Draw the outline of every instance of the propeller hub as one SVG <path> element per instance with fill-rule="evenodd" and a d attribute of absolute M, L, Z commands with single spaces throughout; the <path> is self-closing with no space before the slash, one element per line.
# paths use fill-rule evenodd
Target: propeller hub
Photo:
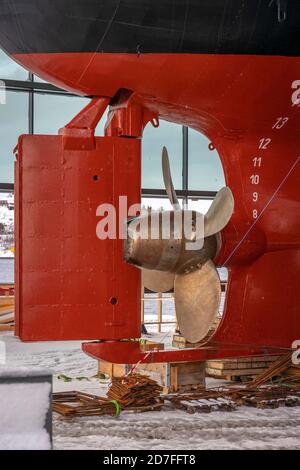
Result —
<path fill-rule="evenodd" d="M 146 216 L 140 216 L 130 221 L 127 227 L 127 235 L 124 246 L 124 257 L 127 262 L 142 268 L 153 270 L 164 271 L 176 273 L 187 273 L 200 268 L 208 259 L 212 259 L 216 256 L 219 245 L 219 237 L 217 235 L 199 239 L 193 241 L 194 227 L 186 237 L 183 225 L 184 213 L 189 212 L 193 222 L 195 219 L 195 211 L 161 211 L 155 213 L 154 224 L 153 221 L 153 213 Z M 168 225 L 169 231 L 164 225 Z"/>

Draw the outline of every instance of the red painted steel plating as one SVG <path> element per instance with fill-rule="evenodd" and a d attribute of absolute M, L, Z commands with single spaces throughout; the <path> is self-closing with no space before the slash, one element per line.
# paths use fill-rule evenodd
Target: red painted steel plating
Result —
<path fill-rule="evenodd" d="M 140 152 L 137 139 L 146 123 L 157 116 L 187 125 L 205 133 L 220 153 L 227 184 L 232 189 L 235 200 L 235 210 L 231 220 L 222 234 L 222 247 L 216 264 L 228 266 L 229 276 L 225 308 L 221 324 L 214 335 L 204 347 L 192 350 L 155 352 L 146 361 L 166 361 L 175 362 L 276 352 L 290 348 L 293 340 L 300 338 L 300 321 L 299 312 L 300 290 L 299 147 L 300 107 L 291 105 L 292 85 L 298 77 L 300 61 L 299 57 L 281 57 L 214 55 L 189 55 L 147 54 L 140 56 L 121 54 L 58 54 L 35 54 L 16 57 L 20 62 L 54 83 L 82 93 L 113 97 L 121 88 L 133 91 L 127 101 L 115 104 L 106 133 L 108 137 L 102 141 L 106 152 L 111 153 L 116 149 L 118 163 L 125 166 L 112 173 L 109 164 L 103 168 L 108 179 L 114 177 L 115 186 L 107 186 L 100 196 L 115 198 L 123 191 L 132 191 L 129 186 L 124 186 L 124 173 L 128 174 L 127 160 L 129 151 L 134 169 L 130 174 L 130 183 L 139 186 L 140 180 L 139 170 Z M 73 313 L 72 307 L 61 315 L 61 298 L 57 298 L 57 314 L 53 298 L 37 312 L 29 305 L 24 315 L 24 295 L 29 295 L 30 283 L 25 290 L 22 284 L 30 279 L 38 282 L 51 268 L 55 256 L 48 251 L 43 262 L 36 257 L 45 247 L 30 246 L 30 233 L 37 235 L 35 227 L 26 225 L 31 202 L 49 200 L 54 187 L 60 195 L 56 200 L 62 211 L 67 207 L 61 204 L 61 187 L 70 192 L 70 209 L 81 191 L 88 197 L 94 197 L 94 186 L 84 182 L 83 174 L 88 173 L 89 158 L 99 158 L 102 153 L 99 146 L 93 151 L 72 150 L 78 171 L 68 187 L 64 182 L 65 175 L 60 166 L 74 162 L 67 150 L 61 150 L 61 137 L 27 137 L 20 140 L 18 166 L 20 219 L 19 228 L 22 256 L 18 258 L 21 267 L 16 276 L 22 291 L 19 324 L 20 336 L 24 339 L 48 339 L 91 338 L 116 340 L 96 343 L 85 343 L 82 348 L 91 356 L 115 362 L 134 363 L 144 358 L 138 344 L 117 341 L 139 335 L 140 320 L 137 313 L 138 295 L 137 269 L 119 272 L 119 296 L 129 295 L 136 308 L 129 311 L 124 303 L 116 310 L 108 309 L 103 303 L 90 314 L 85 303 Z M 103 254 L 102 267 L 97 274 L 99 284 L 108 284 L 106 268 L 107 252 L 92 242 L 95 251 L 90 263 L 93 269 Z M 85 252 L 85 241 L 78 238 L 69 253 L 76 257 L 72 262 L 79 263 Z M 113 337 L 109 337 L 107 328 L 102 329 L 105 314 L 113 316 L 115 322 L 125 321 L 128 327 L 111 327 Z M 108 247 L 118 260 L 117 268 L 123 267 L 121 245 L 116 242 Z M 57 271 L 59 275 L 47 287 L 61 289 L 61 267 L 67 260 L 63 254 Z M 46 169 L 54 154 L 59 156 L 56 162 L 59 179 L 51 183 L 52 168 Z M 42 264 L 39 274 L 32 274 L 31 261 Z M 69 294 L 79 295 L 80 282 L 70 286 Z M 39 189 L 34 188 L 33 170 L 43 183 Z M 61 215 L 48 212 L 49 221 L 62 220 Z M 25 168 L 27 158 L 36 158 L 36 168 L 31 170 L 32 162 Z M 76 79 L 87 63 L 91 63 L 81 80 Z M 40 214 L 36 213 L 33 219 L 40 231 Z M 88 316 L 90 324 L 81 329 L 84 315 Z M 43 179 L 42 158 L 46 159 L 44 174 L 49 176 Z M 78 219 L 67 211 L 66 216 L 77 223 Z M 87 238 L 92 226 L 87 224 L 85 234 Z M 75 147 L 81 137 L 73 135 Z M 26 201 L 26 190 L 30 197 Z"/>
<path fill-rule="evenodd" d="M 88 105 L 65 126 L 58 131 L 63 137 L 63 144 L 65 149 L 70 149 L 90 150 L 95 149 L 96 145 L 95 138 L 95 129 L 109 103 L 109 98 L 93 98 Z"/>
<path fill-rule="evenodd" d="M 16 304 L 16 331 L 22 340 L 103 339 L 117 340 L 124 337 L 138 337 L 140 333 L 140 272 L 123 261 L 123 240 L 118 238 L 99 240 L 96 235 L 96 227 L 100 219 L 97 209 L 101 203 L 118 205 L 118 195 L 126 195 L 128 206 L 140 202 L 140 140 L 114 137 L 90 137 L 96 146 L 85 148 L 86 136 L 63 132 L 63 136 L 23 136 L 19 139 L 16 169 L 16 196 L 18 207 L 16 214 Z M 117 231 L 122 228 L 128 214 L 125 207 L 123 214 L 117 214 Z M 87 113 L 98 104 L 94 102 L 86 108 Z M 79 116 L 79 123 L 85 114 L 85 110 Z"/>
<path fill-rule="evenodd" d="M 185 362 L 202 361 L 218 358 L 240 357 L 252 355 L 278 355 L 287 351 L 279 348 L 273 348 L 237 345 L 238 346 L 210 343 L 202 347 L 191 349 L 153 351 L 145 353 L 140 350 L 139 342 L 126 342 L 120 341 L 118 342 L 93 342 L 83 343 L 82 347 L 85 352 L 92 357 L 110 362 L 118 363 L 135 364 L 140 362 L 144 363 L 175 362 Z"/>

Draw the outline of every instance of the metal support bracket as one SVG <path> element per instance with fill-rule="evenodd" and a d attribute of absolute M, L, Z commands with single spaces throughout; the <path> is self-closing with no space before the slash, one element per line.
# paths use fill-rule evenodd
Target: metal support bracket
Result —
<path fill-rule="evenodd" d="M 84 108 L 65 126 L 59 130 L 59 134 L 63 136 L 63 145 L 65 150 L 93 150 L 95 147 L 95 128 L 103 115 L 109 103 L 109 98 L 101 97 L 96 97 L 91 100 L 89 104 Z"/>

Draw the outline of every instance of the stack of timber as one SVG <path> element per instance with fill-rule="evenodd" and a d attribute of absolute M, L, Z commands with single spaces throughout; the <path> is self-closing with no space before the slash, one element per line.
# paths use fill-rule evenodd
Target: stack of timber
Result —
<path fill-rule="evenodd" d="M 162 404 L 160 397 L 163 388 L 159 386 L 157 382 L 144 375 L 136 374 L 130 374 L 121 378 L 113 378 L 111 387 L 108 391 L 107 396 L 110 400 L 115 400 L 120 404 L 122 408 L 127 408 L 139 410 L 143 408 L 152 409 L 161 408 Z"/>
<path fill-rule="evenodd" d="M 264 371 L 258 376 L 255 379 L 249 386 L 251 388 L 255 387 L 259 387 L 265 384 L 270 381 L 281 383 L 292 386 L 294 388 L 300 388 L 300 364 L 293 364 L 292 358 L 293 352 L 289 352 L 288 354 L 281 357 L 271 364 L 269 368 Z"/>
<path fill-rule="evenodd" d="M 186 340 L 180 333 L 177 333 L 173 335 L 172 343 L 172 347 L 176 348 L 176 349 L 195 348 L 199 347 L 202 344 L 200 343 L 191 343 Z"/>
<path fill-rule="evenodd" d="M 228 359 L 216 360 L 209 360 L 206 364 L 206 375 L 211 377 L 228 380 L 243 381 L 253 378 L 265 371 L 272 363 L 278 359 L 278 356 L 267 355 L 265 356 L 252 356 Z"/>
<path fill-rule="evenodd" d="M 118 416 L 122 410 L 133 412 L 142 412 L 156 410 L 160 410 L 163 404 L 161 397 L 161 387 L 154 381 L 147 377 L 136 374 L 132 374 L 126 377 L 114 379 L 112 384 L 107 394 L 107 398 L 76 391 L 56 393 L 53 394 L 53 410 L 58 413 L 66 417 L 79 416 L 90 416 L 113 415 Z"/>
<path fill-rule="evenodd" d="M 109 399 L 76 391 L 69 392 L 54 393 L 52 397 L 52 407 L 54 411 L 66 417 L 81 416 L 91 416 L 112 415 L 116 415 L 116 406 Z"/>
<path fill-rule="evenodd" d="M 1 285 L 0 288 L 0 331 L 9 331 L 14 330 L 14 301 L 13 288 L 10 286 Z"/>
<path fill-rule="evenodd" d="M 134 370 L 140 374 L 146 375 L 157 382 L 163 389 L 164 393 L 177 392 L 184 392 L 202 389 L 205 387 L 205 362 L 200 361 L 196 362 L 176 363 L 140 363 Z M 132 365 L 125 364 L 114 364 L 103 361 L 99 361 L 98 371 L 99 375 L 103 374 L 108 375 L 111 379 L 121 377 L 131 372 Z"/>

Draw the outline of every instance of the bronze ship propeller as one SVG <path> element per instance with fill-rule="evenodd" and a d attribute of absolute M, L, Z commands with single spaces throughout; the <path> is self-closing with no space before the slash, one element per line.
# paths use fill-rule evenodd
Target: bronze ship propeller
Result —
<path fill-rule="evenodd" d="M 178 326 L 182 335 L 191 343 L 196 343 L 205 337 L 214 322 L 218 312 L 221 294 L 221 287 L 218 273 L 213 261 L 219 252 L 221 241 L 220 232 L 227 224 L 234 210 L 234 200 L 230 188 L 224 187 L 219 190 L 208 211 L 205 215 L 193 210 L 181 209 L 172 180 L 167 149 L 163 146 L 162 157 L 162 169 L 164 182 L 167 194 L 173 207 L 173 211 L 152 211 L 127 221 L 127 236 L 124 247 L 124 257 L 127 262 L 136 266 L 142 270 L 142 282 L 144 286 L 154 292 L 166 292 L 174 288 L 175 307 Z"/>

